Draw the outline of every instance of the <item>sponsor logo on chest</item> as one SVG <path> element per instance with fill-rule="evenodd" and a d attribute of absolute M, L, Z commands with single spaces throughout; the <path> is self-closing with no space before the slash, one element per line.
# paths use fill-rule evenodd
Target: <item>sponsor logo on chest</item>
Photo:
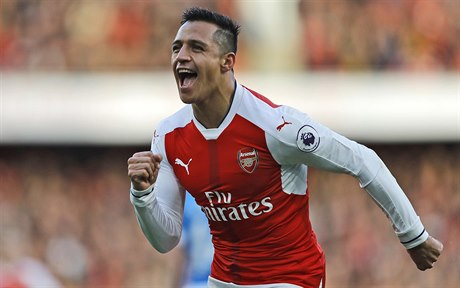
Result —
<path fill-rule="evenodd" d="M 272 211 L 274 207 L 271 197 L 265 197 L 249 203 L 235 203 L 233 200 L 232 193 L 215 191 L 208 191 L 204 193 L 210 205 L 201 206 L 201 209 L 209 220 L 216 222 L 240 221 L 249 219 L 252 217 L 257 217 Z"/>

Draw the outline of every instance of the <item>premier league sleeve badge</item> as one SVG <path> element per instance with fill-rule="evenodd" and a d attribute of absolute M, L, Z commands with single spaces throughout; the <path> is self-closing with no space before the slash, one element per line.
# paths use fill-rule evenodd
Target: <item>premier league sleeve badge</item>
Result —
<path fill-rule="evenodd" d="M 308 125 L 303 125 L 299 130 L 297 134 L 296 143 L 298 148 L 302 151 L 307 153 L 312 152 L 316 150 L 320 143 L 320 138 L 318 133 L 312 126 Z"/>

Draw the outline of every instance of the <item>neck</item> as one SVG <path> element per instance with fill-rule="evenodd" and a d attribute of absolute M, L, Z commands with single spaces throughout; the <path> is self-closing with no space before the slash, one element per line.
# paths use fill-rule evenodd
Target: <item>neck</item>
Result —
<path fill-rule="evenodd" d="M 228 112 L 231 106 L 236 88 L 236 83 L 234 78 L 227 81 L 223 86 L 218 88 L 216 92 L 204 102 L 192 104 L 193 112 L 196 119 L 206 128 L 218 128 L 224 119 Z"/>

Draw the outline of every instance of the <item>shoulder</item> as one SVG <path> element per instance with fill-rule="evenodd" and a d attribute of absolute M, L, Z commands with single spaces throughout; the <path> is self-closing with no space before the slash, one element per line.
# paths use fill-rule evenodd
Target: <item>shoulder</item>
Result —
<path fill-rule="evenodd" d="M 299 153 L 304 156 L 316 151 L 320 144 L 321 137 L 325 142 L 329 133 L 328 128 L 316 122 L 307 114 L 293 107 L 285 105 L 277 105 L 255 91 L 245 88 L 244 104 L 240 110 L 243 117 L 244 117 L 265 131 L 267 145 L 273 156 L 279 163 L 299 163 Z"/>
<path fill-rule="evenodd" d="M 285 105 L 280 105 L 273 103 L 270 99 L 255 91 L 243 86 L 243 104 L 239 110 L 240 115 L 247 119 L 262 129 L 268 134 L 276 138 L 281 139 L 297 132 L 303 125 L 308 124 L 311 120 L 308 115 L 292 107 Z"/>
<path fill-rule="evenodd" d="M 279 116 L 283 106 L 273 103 L 270 99 L 259 93 L 244 86 L 241 86 L 241 95 L 242 100 L 237 113 L 244 118 L 248 120 L 255 125 L 267 132 L 271 131 L 274 125 L 276 129 L 277 118 L 281 119 Z"/>
<path fill-rule="evenodd" d="M 163 136 L 175 130 L 175 129 L 184 127 L 192 121 L 192 113 L 190 105 L 187 105 L 182 108 L 170 116 L 162 120 L 158 125 L 155 132 L 155 136 Z"/>
<path fill-rule="evenodd" d="M 162 120 L 157 126 L 153 134 L 151 145 L 152 151 L 154 151 L 165 154 L 164 139 L 167 134 L 175 130 L 175 129 L 184 127 L 192 121 L 192 113 L 190 105 L 186 105 L 175 113 L 168 117 Z"/>
<path fill-rule="evenodd" d="M 256 102 L 259 102 L 259 104 L 265 104 L 261 106 L 267 106 L 273 109 L 280 107 L 281 105 L 276 104 L 274 103 L 268 98 L 258 92 L 247 87 L 243 85 L 242 84 L 243 90 L 243 94 L 246 94 L 246 96 L 249 96 L 248 100 L 252 100 Z"/>

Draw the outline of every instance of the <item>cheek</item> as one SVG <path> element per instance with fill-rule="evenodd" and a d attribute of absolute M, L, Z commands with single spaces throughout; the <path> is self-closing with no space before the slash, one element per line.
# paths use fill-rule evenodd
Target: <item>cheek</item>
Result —
<path fill-rule="evenodd" d="M 218 64 L 215 64 L 208 66 L 205 70 L 203 74 L 204 74 L 204 78 L 209 82 L 217 82 L 220 77 L 220 67 Z"/>
<path fill-rule="evenodd" d="M 215 90 L 219 83 L 217 76 L 217 75 L 214 70 L 209 70 L 204 73 L 203 73 L 202 77 L 199 82 L 201 87 L 200 87 L 202 91 L 207 91 L 209 92 Z"/>

